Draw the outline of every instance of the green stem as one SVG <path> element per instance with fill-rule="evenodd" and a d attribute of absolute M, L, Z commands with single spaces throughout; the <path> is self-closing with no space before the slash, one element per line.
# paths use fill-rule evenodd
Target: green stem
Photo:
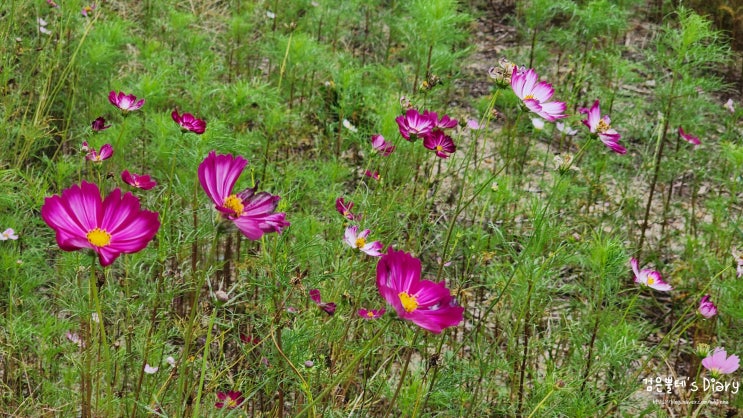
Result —
<path fill-rule="evenodd" d="M 420 334 L 420 328 L 418 328 L 415 333 L 410 346 L 407 357 L 400 375 L 399 381 L 393 396 L 389 403 L 389 405 L 384 415 L 384 418 L 388 417 L 393 407 L 398 396 L 405 378 L 407 371 L 415 345 Z"/>
<path fill-rule="evenodd" d="M 208 326 L 206 340 L 203 351 L 202 358 L 202 364 L 201 366 L 199 383 L 192 416 L 199 417 L 199 411 L 201 398 L 203 390 L 204 382 L 208 360 L 209 350 L 212 340 L 212 331 L 216 317 L 217 311 L 217 307 L 213 307 Z"/>

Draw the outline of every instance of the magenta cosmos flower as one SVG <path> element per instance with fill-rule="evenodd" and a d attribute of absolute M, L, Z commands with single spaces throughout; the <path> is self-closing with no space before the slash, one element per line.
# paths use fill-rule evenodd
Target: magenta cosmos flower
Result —
<path fill-rule="evenodd" d="M 428 149 L 435 151 L 436 155 L 441 158 L 448 158 L 450 154 L 456 151 L 456 147 L 451 137 L 444 134 L 441 130 L 437 130 L 427 135 L 423 138 L 423 146 Z"/>
<path fill-rule="evenodd" d="M 621 154 L 626 154 L 626 149 L 618 143 L 621 137 L 619 133 L 610 126 L 611 121 L 608 115 L 601 116 L 599 104 L 599 100 L 596 100 L 590 109 L 582 108 L 578 112 L 587 114 L 587 119 L 581 121 L 583 124 L 588 127 L 591 133 L 598 135 L 599 139 L 609 148 L 616 153 Z"/>
<path fill-rule="evenodd" d="M 647 269 L 639 270 L 638 260 L 634 258 L 630 258 L 631 266 L 635 276 L 634 282 L 644 285 L 659 291 L 669 291 L 673 289 L 670 285 L 663 281 L 661 274 L 657 271 Z"/>
<path fill-rule="evenodd" d="M 321 295 L 319 289 L 313 289 L 309 291 L 310 299 L 319 307 L 327 313 L 327 314 L 332 316 L 335 312 L 336 308 L 336 304 L 332 302 L 322 302 Z"/>
<path fill-rule="evenodd" d="M 405 115 L 398 116 L 395 120 L 398 125 L 401 135 L 407 140 L 412 142 L 419 137 L 422 137 L 432 132 L 433 129 L 437 121 L 432 120 L 429 113 L 425 111 L 422 116 L 416 109 L 411 108 L 406 111 Z"/>
<path fill-rule="evenodd" d="M 694 145 L 695 146 L 697 146 L 701 144 L 701 142 L 698 137 L 692 135 L 685 132 L 684 132 L 683 128 L 679 126 L 678 131 L 679 136 L 688 142 Z"/>
<path fill-rule="evenodd" d="M 133 187 L 144 190 L 150 190 L 158 184 L 148 175 L 139 175 L 131 173 L 127 170 L 125 170 L 121 173 L 121 177 L 123 181 Z"/>
<path fill-rule="evenodd" d="M 217 394 L 218 402 L 214 403 L 216 408 L 227 408 L 232 409 L 236 408 L 246 401 L 242 396 L 242 393 L 238 391 L 229 391 L 227 392 L 218 392 Z"/>
<path fill-rule="evenodd" d="M 379 152 L 384 156 L 388 156 L 395 150 L 395 146 L 385 141 L 385 139 L 382 135 L 376 134 L 371 136 L 371 141 L 372 147 Z"/>
<path fill-rule="evenodd" d="M 363 319 L 368 320 L 376 319 L 382 316 L 386 311 L 384 308 L 380 309 L 374 309 L 370 310 L 364 309 L 362 308 L 357 311 L 358 315 L 363 318 Z"/>
<path fill-rule="evenodd" d="M 354 203 L 352 202 L 345 202 L 344 197 L 339 197 L 336 201 L 336 210 L 343 216 L 347 219 L 352 221 L 360 218 L 362 216 L 351 213 Z"/>
<path fill-rule="evenodd" d="M 717 314 L 717 308 L 714 303 L 710 301 L 710 295 L 705 295 L 700 301 L 699 309 L 699 313 L 706 318 L 711 318 Z"/>
<path fill-rule="evenodd" d="M 181 128 L 183 132 L 192 132 L 198 134 L 204 134 L 206 127 L 206 121 L 196 118 L 190 113 L 184 113 L 181 115 L 179 115 L 177 109 L 171 113 L 172 118 Z"/>
<path fill-rule="evenodd" d="M 514 92 L 522 101 L 529 110 L 550 122 L 567 117 L 564 113 L 566 106 L 564 102 L 549 101 L 555 91 L 549 83 L 538 81 L 538 75 L 532 68 L 522 73 L 514 67 L 510 83 Z"/>
<path fill-rule="evenodd" d="M 222 213 L 224 217 L 232 221 L 245 236 L 252 240 L 258 240 L 264 233 L 276 232 L 281 233 L 284 228 L 291 224 L 285 220 L 286 213 L 275 213 L 280 197 L 265 192 L 255 193 L 257 186 L 250 188 L 238 193 L 233 193 L 234 186 L 248 161 L 241 156 L 234 157 L 230 154 L 217 154 L 212 150 L 198 167 L 198 174 L 199 180 L 205 192 L 215 204 L 216 209 Z"/>
<path fill-rule="evenodd" d="M 119 92 L 111 91 L 108 98 L 110 103 L 125 112 L 133 111 L 139 109 L 144 105 L 145 99 L 137 101 L 137 97 L 133 95 L 128 95 L 123 92 Z"/>
<path fill-rule="evenodd" d="M 89 150 L 86 156 L 86 159 L 95 162 L 100 162 L 109 158 L 113 155 L 113 149 L 111 144 L 106 144 L 101 147 L 99 152 L 96 151 L 95 148 L 89 147 Z M 88 145 L 85 142 L 84 145 Z"/>
<path fill-rule="evenodd" d="M 736 371 L 739 367 L 739 357 L 735 355 L 730 355 L 728 358 L 726 351 L 718 346 L 714 351 L 714 352 L 702 360 L 702 365 L 714 376 L 719 376 L 723 374 L 730 374 Z"/>
<path fill-rule="evenodd" d="M 381 177 L 380 176 L 379 172 L 375 170 L 376 171 L 365 170 L 365 171 L 364 175 L 373 179 L 379 181 Z"/>
<path fill-rule="evenodd" d="M 143 249 L 156 234 L 160 225 L 157 212 L 141 210 L 139 200 L 129 192 L 122 196 L 121 189 L 115 188 L 103 201 L 98 187 L 94 184 L 83 181 L 80 185 L 75 185 L 63 191 L 61 195 L 47 197 L 41 209 L 41 216 L 50 227 L 55 230 L 57 243 L 62 250 L 71 251 L 88 248 L 97 253 L 102 266 L 110 265 L 121 253 L 134 253 Z"/>
<path fill-rule="evenodd" d="M 382 255 L 381 250 L 383 246 L 380 241 L 367 242 L 367 238 L 371 231 L 369 229 L 363 230 L 360 234 L 358 231 L 358 226 L 354 225 L 348 227 L 345 232 L 344 240 L 351 248 L 358 249 L 373 257 L 378 257 Z"/>
<path fill-rule="evenodd" d="M 445 328 L 458 325 L 463 319 L 464 308 L 457 306 L 456 301 L 443 281 L 438 283 L 420 279 L 421 271 L 421 265 L 420 260 L 403 251 L 395 251 L 390 248 L 387 253 L 381 257 L 377 265 L 377 286 L 381 295 L 396 311 L 399 317 L 408 320 L 425 329 L 438 334 Z"/>
<path fill-rule="evenodd" d="M 107 129 L 111 127 L 111 125 L 106 125 L 106 120 L 102 117 L 97 117 L 91 124 L 91 129 L 96 132 L 102 131 Z"/>
<path fill-rule="evenodd" d="M 425 111 L 424 115 L 428 116 L 431 121 L 432 121 L 434 125 L 434 129 L 449 129 L 454 128 L 458 125 L 458 120 L 451 118 L 448 114 L 443 115 L 441 119 L 438 118 L 438 114 L 435 112 L 429 112 Z"/>

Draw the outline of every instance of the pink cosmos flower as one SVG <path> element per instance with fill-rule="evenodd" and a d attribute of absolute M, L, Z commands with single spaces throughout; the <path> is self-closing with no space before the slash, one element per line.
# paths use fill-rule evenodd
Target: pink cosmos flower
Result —
<path fill-rule="evenodd" d="M 266 233 L 275 232 L 281 233 L 284 228 L 291 224 L 285 220 L 286 213 L 275 213 L 280 197 L 265 192 L 255 193 L 257 186 L 246 189 L 238 193 L 233 193 L 233 189 L 239 176 L 249 162 L 241 156 L 234 157 L 230 154 L 217 154 L 212 150 L 198 167 L 198 178 L 207 196 L 214 202 L 216 208 L 226 218 L 232 221 L 241 232 L 249 239 L 256 240 Z"/>
<path fill-rule="evenodd" d="M 363 308 L 358 310 L 358 315 L 363 318 L 363 319 L 368 320 L 376 319 L 382 316 L 386 311 L 385 308 L 368 310 Z"/>
<path fill-rule="evenodd" d="M 373 172 L 369 170 L 365 170 L 365 171 L 364 175 L 378 181 L 380 180 L 380 176 L 378 171 L 373 171 Z"/>
<path fill-rule="evenodd" d="M 367 238 L 370 233 L 369 229 L 364 230 L 360 233 L 358 233 L 358 226 L 354 225 L 348 227 L 345 232 L 344 240 L 351 248 L 358 249 L 373 257 L 378 257 L 382 255 L 381 250 L 383 246 L 380 241 L 367 242 Z"/>
<path fill-rule="evenodd" d="M 458 122 L 456 119 L 450 118 L 450 116 L 446 114 L 440 119 L 438 119 L 438 114 L 435 112 L 424 111 L 424 116 L 427 116 L 432 122 L 434 126 L 434 129 L 449 129 L 457 127 Z"/>
<path fill-rule="evenodd" d="M 158 184 L 148 175 L 139 175 L 131 173 L 127 170 L 125 170 L 121 173 L 121 177 L 123 181 L 133 187 L 144 190 L 150 190 Z"/>
<path fill-rule="evenodd" d="M 679 125 L 678 132 L 679 136 L 696 147 L 697 146 L 701 143 L 698 137 L 685 133 L 682 127 L 680 126 Z"/>
<path fill-rule="evenodd" d="M 626 149 L 618 143 L 621 137 L 619 133 L 610 126 L 611 119 L 608 115 L 601 116 L 599 104 L 599 100 L 596 100 L 590 109 L 582 108 L 578 112 L 587 114 L 587 119 L 582 121 L 583 124 L 588 127 L 591 133 L 596 134 L 603 143 L 613 151 L 619 154 L 626 154 Z"/>
<path fill-rule="evenodd" d="M 735 113 L 734 103 L 732 99 L 731 98 L 722 106 L 731 113 Z"/>
<path fill-rule="evenodd" d="M 100 152 L 97 152 L 94 147 L 89 147 L 89 151 L 87 155 L 86 154 L 86 159 L 95 162 L 100 162 L 109 158 L 113 155 L 113 149 L 111 144 L 105 144 L 100 148 Z"/>
<path fill-rule="evenodd" d="M 371 140 L 372 147 L 379 152 L 384 156 L 388 156 L 394 151 L 396 147 L 391 144 L 386 142 L 383 136 L 378 134 L 374 134 L 376 135 L 372 135 Z"/>
<path fill-rule="evenodd" d="M 173 120 L 179 125 L 180 125 L 183 132 L 192 132 L 200 135 L 204 133 L 206 128 L 206 121 L 196 118 L 190 113 L 184 113 L 180 116 L 176 108 L 171 115 Z"/>
<path fill-rule="evenodd" d="M 241 405 L 246 400 L 242 397 L 242 393 L 238 391 L 229 391 L 227 392 L 218 392 L 217 394 L 218 402 L 214 403 L 216 408 L 225 408 L 234 409 Z"/>
<path fill-rule="evenodd" d="M 532 68 L 524 72 L 520 72 L 514 67 L 510 82 L 512 88 L 514 92 L 522 101 L 529 110 L 550 122 L 566 117 L 568 116 L 563 114 L 566 108 L 565 103 L 561 102 L 549 101 L 555 91 L 549 83 L 538 81 L 538 75 Z"/>
<path fill-rule="evenodd" d="M 661 274 L 657 271 L 647 269 L 639 270 L 638 260 L 634 258 L 631 258 L 630 263 L 635 276 L 634 282 L 644 285 L 659 291 L 669 291 L 673 289 L 670 285 L 663 281 Z"/>
<path fill-rule="evenodd" d="M 470 119 L 472 118 L 468 119 L 466 125 L 468 129 L 475 130 L 479 130 L 480 128 L 479 122 L 475 119 Z"/>
<path fill-rule="evenodd" d="M 81 13 L 84 17 L 88 17 L 91 13 L 92 15 L 93 10 L 95 10 L 96 6 L 95 4 L 90 4 L 92 5 L 85 6 L 82 8 Z"/>
<path fill-rule="evenodd" d="M 160 226 L 157 212 L 141 210 L 139 200 L 129 192 L 122 196 L 120 188 L 115 189 L 103 200 L 97 185 L 83 181 L 80 185 L 75 185 L 63 191 L 61 195 L 55 195 L 46 198 L 41 210 L 42 219 L 56 232 L 56 240 L 60 248 L 65 251 L 71 251 L 88 248 L 97 253 L 102 266 L 109 266 L 123 253 L 134 253 L 144 249 L 157 232 Z"/>
<path fill-rule="evenodd" d="M 398 116 L 395 120 L 398 125 L 401 135 L 407 140 L 412 142 L 416 139 L 432 132 L 435 122 L 431 120 L 428 114 L 424 112 L 423 116 L 415 109 L 411 108 L 406 111 L 405 115 Z"/>
<path fill-rule="evenodd" d="M 728 356 L 725 350 L 717 346 L 712 353 L 702 360 L 702 365 L 714 376 L 718 377 L 723 374 L 730 374 L 736 371 L 739 367 L 739 357 L 735 355 Z"/>
<path fill-rule="evenodd" d="M 240 334 L 240 340 L 245 344 L 249 344 L 256 345 L 260 343 L 260 339 L 257 337 L 244 334 Z"/>
<path fill-rule="evenodd" d="M 91 129 L 96 132 L 102 131 L 107 129 L 111 127 L 111 125 L 105 125 L 106 121 L 103 117 L 97 117 L 91 124 Z"/>
<path fill-rule="evenodd" d="M 339 197 L 336 201 L 336 210 L 347 219 L 352 221 L 360 218 L 362 216 L 353 214 L 351 211 L 354 205 L 354 202 L 348 202 L 346 203 L 343 197 Z"/>
<path fill-rule="evenodd" d="M 387 253 L 381 257 L 377 265 L 377 287 L 381 295 L 389 304 L 393 306 L 400 318 L 408 320 L 425 329 L 438 334 L 445 328 L 458 325 L 463 319 L 464 308 L 458 306 L 444 282 L 435 283 L 428 280 L 420 280 L 421 266 L 420 260 L 403 251 L 395 251 L 389 248 Z"/>
<path fill-rule="evenodd" d="M 139 109 L 144 105 L 145 99 L 137 101 L 137 97 L 133 95 L 128 95 L 123 92 L 118 92 L 118 94 L 114 91 L 110 91 L 108 98 L 110 103 L 120 109 L 124 112 L 134 111 Z"/>
<path fill-rule="evenodd" d="M 0 233 L 0 241 L 12 240 L 16 240 L 19 238 L 14 231 L 11 227 Z"/>
<path fill-rule="evenodd" d="M 319 307 L 323 310 L 329 315 L 333 315 L 336 309 L 336 304 L 332 302 L 324 303 L 321 299 L 321 295 L 319 289 L 313 289 L 309 291 L 310 299 Z"/>
<path fill-rule="evenodd" d="M 450 154 L 456 151 L 456 147 L 451 137 L 445 134 L 441 131 L 437 130 L 427 135 L 423 138 L 423 146 L 428 149 L 435 151 L 436 155 L 441 158 L 448 158 Z"/>
<path fill-rule="evenodd" d="M 706 318 L 711 318 L 717 314 L 717 308 L 714 303 L 710 301 L 710 295 L 705 295 L 700 301 L 699 309 L 699 313 Z"/>

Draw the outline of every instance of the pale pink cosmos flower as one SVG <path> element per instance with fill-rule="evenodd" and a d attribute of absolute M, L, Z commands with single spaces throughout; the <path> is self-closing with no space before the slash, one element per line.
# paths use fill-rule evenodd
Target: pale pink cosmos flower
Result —
<path fill-rule="evenodd" d="M 143 372 L 147 374 L 152 374 L 156 373 L 159 369 L 158 367 L 150 366 L 149 364 L 145 364 Z"/>
<path fill-rule="evenodd" d="M 121 173 L 121 177 L 123 181 L 133 187 L 144 190 L 150 190 L 158 184 L 148 175 L 139 175 L 131 173 L 127 170 L 125 170 Z"/>
<path fill-rule="evenodd" d="M 732 254 L 736 261 L 737 265 L 736 269 L 737 277 L 739 278 L 743 276 L 743 251 L 739 251 L 736 247 L 732 250 Z"/>
<path fill-rule="evenodd" d="M 578 112 L 587 114 L 587 119 L 583 120 L 582 123 L 589 128 L 590 132 L 598 136 L 603 143 L 614 152 L 620 154 L 625 154 L 627 150 L 618 143 L 621 137 L 619 133 L 610 126 L 611 120 L 609 116 L 605 115 L 602 117 L 599 104 L 599 100 L 596 100 L 590 109 L 582 108 Z"/>
<path fill-rule="evenodd" d="M 428 149 L 433 150 L 439 158 L 447 158 L 456 151 L 456 147 L 451 137 L 450 137 L 439 130 L 437 130 L 423 137 L 423 146 Z"/>
<path fill-rule="evenodd" d="M 416 109 L 412 108 L 406 111 L 405 115 L 398 116 L 395 120 L 398 125 L 401 135 L 407 140 L 412 142 L 419 137 L 422 137 L 432 132 L 435 122 L 431 120 L 428 114 L 421 115 Z"/>
<path fill-rule="evenodd" d="M 395 150 L 395 146 L 385 141 L 385 139 L 381 134 L 372 135 L 371 140 L 372 147 L 379 152 L 384 156 L 388 156 Z"/>
<path fill-rule="evenodd" d="M 196 118 L 190 113 L 184 113 L 180 116 L 176 108 L 171 114 L 172 119 L 180 126 L 183 132 L 192 132 L 200 135 L 204 133 L 206 128 L 206 121 Z"/>
<path fill-rule="evenodd" d="M 14 231 L 11 227 L 0 233 L 0 241 L 12 240 L 16 240 L 19 238 Z"/>
<path fill-rule="evenodd" d="M 733 98 L 731 98 L 727 100 L 727 102 L 722 106 L 726 109 L 731 113 L 735 113 L 734 103 L 732 99 Z"/>
<path fill-rule="evenodd" d="M 549 83 L 538 81 L 538 75 L 532 68 L 524 72 L 520 72 L 514 67 L 512 74 L 510 83 L 514 92 L 529 110 L 550 122 L 567 117 L 564 113 L 566 106 L 564 102 L 549 101 L 554 93 L 554 90 Z"/>
<path fill-rule="evenodd" d="M 382 316 L 386 311 L 384 308 L 378 309 L 373 309 L 369 310 L 362 308 L 357 311 L 357 314 L 362 318 L 366 320 L 369 320 L 376 319 Z"/>
<path fill-rule="evenodd" d="M 716 315 L 718 311 L 714 303 L 710 301 L 710 295 L 705 295 L 700 301 L 699 309 L 699 313 L 706 318 L 710 318 Z"/>
<path fill-rule="evenodd" d="M 658 271 L 646 269 L 639 270 L 638 260 L 634 258 L 631 258 L 630 263 L 635 276 L 634 282 L 654 289 L 660 291 L 669 291 L 673 289 L 670 285 L 663 281 L 661 275 Z"/>
<path fill-rule="evenodd" d="M 336 304 L 332 302 L 322 302 L 321 295 L 319 289 L 313 289 L 309 291 L 310 299 L 319 307 L 328 314 L 332 316 L 335 312 L 336 308 Z"/>
<path fill-rule="evenodd" d="M 702 360 L 702 364 L 713 376 L 718 377 L 724 374 L 730 374 L 736 371 L 739 367 L 739 357 L 735 355 L 730 355 L 729 357 L 724 349 L 720 347 L 716 347 L 713 353 Z"/>
<path fill-rule="evenodd" d="M 86 159 L 94 162 L 101 162 L 113 156 L 113 148 L 111 144 L 106 144 L 101 147 L 99 153 L 92 147 L 89 148 L 89 152 L 86 156 Z"/>
<path fill-rule="evenodd" d="M 531 120 L 532 124 L 535 129 L 540 131 L 544 129 L 545 125 L 545 121 L 543 119 L 539 118 L 532 118 Z"/>
<path fill-rule="evenodd" d="M 358 226 L 352 225 L 347 228 L 344 235 L 344 241 L 352 248 L 357 249 L 369 255 L 369 256 L 378 257 L 382 255 L 381 250 L 383 246 L 380 241 L 367 242 L 367 238 L 371 231 L 366 229 L 359 233 L 358 230 Z"/>
<path fill-rule="evenodd" d="M 140 109 L 143 105 L 146 99 L 142 99 L 138 101 L 136 96 L 122 92 L 118 92 L 118 94 L 114 91 L 110 91 L 108 98 L 110 103 L 120 109 L 124 112 L 134 111 Z"/>
<path fill-rule="evenodd" d="M 471 130 L 479 130 L 480 128 L 479 122 L 475 119 L 469 118 L 466 123 L 467 128 Z"/>
<path fill-rule="evenodd" d="M 577 129 L 574 129 L 561 122 L 557 122 L 555 125 L 558 131 L 563 133 L 568 136 L 573 136 L 577 134 Z"/>
<path fill-rule="evenodd" d="M 701 143 L 698 137 L 686 133 L 681 126 L 679 126 L 678 131 L 679 136 L 696 147 L 697 146 Z"/>

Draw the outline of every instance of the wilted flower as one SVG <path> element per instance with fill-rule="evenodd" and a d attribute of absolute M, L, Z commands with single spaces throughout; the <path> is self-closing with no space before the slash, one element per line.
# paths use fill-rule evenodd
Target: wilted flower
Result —
<path fill-rule="evenodd" d="M 352 221 L 360 218 L 360 215 L 356 215 L 351 212 L 352 208 L 353 208 L 354 204 L 353 202 L 348 202 L 346 203 L 343 197 L 339 197 L 336 201 L 336 210 L 347 219 Z"/>
<path fill-rule="evenodd" d="M 172 356 L 168 356 L 165 360 L 171 367 L 175 367 L 176 365 L 176 361 Z"/>
<path fill-rule="evenodd" d="M 358 130 L 351 122 L 346 119 L 343 119 L 342 123 L 343 127 L 344 127 L 354 133 L 358 132 Z"/>
<path fill-rule="evenodd" d="M 95 148 L 91 147 L 87 155 L 86 154 L 86 159 L 95 162 L 100 162 L 109 158 L 113 155 L 113 149 L 111 144 L 105 144 L 100 148 L 100 152 L 96 152 Z"/>
<path fill-rule="evenodd" d="M 446 287 L 444 282 L 435 283 L 428 280 L 420 280 L 421 266 L 420 260 L 403 251 L 395 251 L 390 248 L 387 253 L 381 257 L 377 265 L 377 287 L 381 295 L 389 304 L 393 306 L 400 318 L 408 320 L 425 329 L 438 334 L 445 328 L 458 325 L 463 319 L 464 308 L 457 306 L 456 299 L 451 296 L 450 290 Z"/>
<path fill-rule="evenodd" d="M 144 369 L 144 373 L 148 374 L 152 374 L 156 373 L 159 369 L 158 367 L 154 367 L 149 365 L 150 364 L 145 364 Z"/>
<path fill-rule="evenodd" d="M 158 184 L 148 175 L 139 175 L 131 173 L 127 170 L 125 170 L 121 173 L 121 177 L 123 181 L 133 187 L 144 190 L 150 190 Z"/>
<path fill-rule="evenodd" d="M 236 408 L 246 401 L 242 396 L 242 393 L 238 391 L 229 391 L 227 392 L 218 392 L 217 397 L 219 401 L 215 403 L 215 408 L 227 408 L 232 409 Z"/>
<path fill-rule="evenodd" d="M 179 115 L 177 109 L 171 113 L 172 118 L 181 128 L 183 132 L 192 132 L 200 135 L 204 133 L 206 128 L 206 121 L 196 118 L 190 113 L 184 113 L 181 115 Z"/>
<path fill-rule="evenodd" d="M 517 72 L 521 70 L 513 63 L 504 57 L 502 57 L 499 61 L 497 66 L 490 67 L 488 71 L 490 78 L 494 79 L 496 83 L 500 87 L 504 88 L 510 85 L 515 69 Z"/>
<path fill-rule="evenodd" d="M 123 253 L 134 253 L 143 249 L 156 234 L 160 225 L 157 212 L 141 210 L 139 200 L 129 192 L 122 196 L 121 190 L 117 187 L 103 200 L 97 185 L 83 181 L 80 185 L 75 185 L 63 191 L 61 195 L 55 195 L 46 198 L 41 210 L 42 219 L 56 232 L 56 240 L 60 248 L 65 251 L 71 251 L 88 248 L 98 254 L 101 265 L 108 266 Z"/>
<path fill-rule="evenodd" d="M 144 105 L 145 99 L 137 101 L 137 97 L 133 95 L 128 95 L 123 92 L 118 92 L 118 94 L 114 91 L 110 91 L 108 98 L 110 103 L 115 106 L 122 110 L 124 113 L 140 109 Z"/>
<path fill-rule="evenodd" d="M 382 316 L 386 311 L 384 308 L 380 309 L 374 309 L 370 310 L 364 309 L 363 308 L 358 310 L 358 315 L 363 318 L 363 319 L 368 320 L 376 319 Z"/>
<path fill-rule="evenodd" d="M 709 344 L 703 343 L 698 343 L 695 349 L 695 353 L 696 353 L 698 357 L 703 358 L 709 356 L 711 352 L 711 348 Z"/>
<path fill-rule="evenodd" d="M 242 233 L 251 240 L 257 240 L 266 233 L 275 232 L 279 233 L 291 224 L 285 220 L 286 213 L 275 213 L 280 197 L 265 192 L 255 193 L 257 184 L 252 188 L 248 188 L 238 193 L 233 193 L 233 189 L 241 173 L 249 162 L 241 156 L 234 157 L 230 154 L 217 154 L 212 150 L 198 167 L 198 177 L 203 189 L 207 195 L 214 203 L 217 210 L 226 218 L 233 222 Z"/>
<path fill-rule="evenodd" d="M 599 100 L 596 100 L 590 109 L 582 108 L 578 112 L 587 114 L 587 119 L 582 121 L 583 124 L 589 128 L 590 132 L 598 136 L 601 141 L 614 152 L 621 154 L 626 154 L 626 149 L 618 143 L 621 137 L 619 133 L 610 126 L 611 119 L 608 115 L 601 116 L 599 104 Z"/>
<path fill-rule="evenodd" d="M 722 106 L 726 109 L 731 113 L 735 113 L 734 103 L 732 99 L 731 98 L 727 100 L 727 102 Z"/>
<path fill-rule="evenodd" d="M 549 83 L 538 81 L 538 75 L 532 68 L 522 73 L 518 71 L 514 67 L 510 82 L 514 92 L 528 109 L 551 123 L 557 119 L 568 117 L 564 113 L 566 106 L 564 102 L 549 101 L 554 93 L 554 90 Z"/>
<path fill-rule="evenodd" d="M 352 225 L 347 228 L 344 236 L 344 240 L 351 248 L 358 249 L 371 256 L 378 257 L 382 255 L 380 250 L 381 250 L 383 246 L 380 241 L 367 242 L 367 238 L 370 233 L 369 229 L 364 230 L 360 233 L 358 233 L 358 226 Z"/>
<path fill-rule="evenodd" d="M 554 163 L 556 168 L 559 172 L 564 173 L 570 170 L 577 171 L 581 169 L 573 164 L 574 156 L 569 153 L 562 153 L 564 154 L 554 155 Z"/>
<path fill-rule="evenodd" d="M 379 152 L 384 156 L 388 156 L 394 151 L 396 147 L 391 144 L 386 142 L 384 137 L 380 134 L 372 135 L 371 140 L 372 147 Z"/>
<path fill-rule="evenodd" d="M 557 130 L 563 133 L 568 136 L 572 136 L 578 133 L 577 129 L 573 129 L 566 125 L 562 122 L 556 122 L 555 126 L 556 126 Z"/>
<path fill-rule="evenodd" d="M 735 355 L 730 355 L 728 358 L 726 351 L 722 348 L 716 347 L 713 353 L 702 360 L 702 365 L 715 377 L 725 374 L 730 374 L 736 371 L 739 367 L 739 357 Z"/>
<path fill-rule="evenodd" d="M 688 142 L 696 146 L 700 145 L 701 142 L 700 142 L 699 138 L 690 134 L 685 133 L 682 127 L 679 126 L 678 131 L 679 136 Z"/>
<path fill-rule="evenodd" d="M 635 276 L 634 282 L 644 285 L 659 291 L 669 291 L 673 289 L 670 285 L 663 281 L 661 274 L 657 271 L 647 269 L 639 270 L 638 260 L 634 258 L 631 258 L 630 263 Z"/>
<path fill-rule="evenodd" d="M 95 10 L 96 6 L 95 4 L 90 4 L 92 5 L 85 6 L 82 8 L 81 13 L 84 17 L 87 17 Z"/>
<path fill-rule="evenodd" d="M 260 339 L 257 337 L 244 334 L 240 334 L 240 339 L 243 343 L 256 345 L 260 343 Z"/>
<path fill-rule="evenodd" d="M 450 137 L 440 130 L 436 130 L 431 133 L 424 136 L 423 142 L 423 146 L 428 149 L 435 151 L 436 155 L 441 158 L 448 158 L 450 154 L 456 151 L 456 147 L 451 137 Z"/>
<path fill-rule="evenodd" d="M 319 289 L 313 289 L 309 291 L 309 295 L 312 301 L 319 307 L 324 310 L 327 314 L 332 316 L 336 309 L 336 304 L 332 302 L 324 303 L 321 299 L 321 295 Z"/>
<path fill-rule="evenodd" d="M 711 318 L 717 314 L 717 308 L 714 303 L 710 301 L 710 295 L 705 295 L 700 301 L 699 309 L 699 313 L 706 318 Z"/>
<path fill-rule="evenodd" d="M 398 116 L 395 120 L 398 125 L 401 135 L 407 140 L 412 142 L 419 137 L 422 137 L 432 132 L 435 122 L 431 120 L 428 114 L 421 115 L 416 109 L 412 108 L 406 111 L 405 115 Z"/>
<path fill-rule="evenodd" d="M 97 117 L 91 124 L 91 129 L 96 132 L 102 131 L 107 129 L 111 127 L 111 125 L 105 125 L 106 121 L 103 117 Z"/>
<path fill-rule="evenodd" d="M 15 232 L 12 228 L 8 228 L 0 234 L 0 241 L 11 240 L 16 240 L 19 238 L 18 237 Z"/>

